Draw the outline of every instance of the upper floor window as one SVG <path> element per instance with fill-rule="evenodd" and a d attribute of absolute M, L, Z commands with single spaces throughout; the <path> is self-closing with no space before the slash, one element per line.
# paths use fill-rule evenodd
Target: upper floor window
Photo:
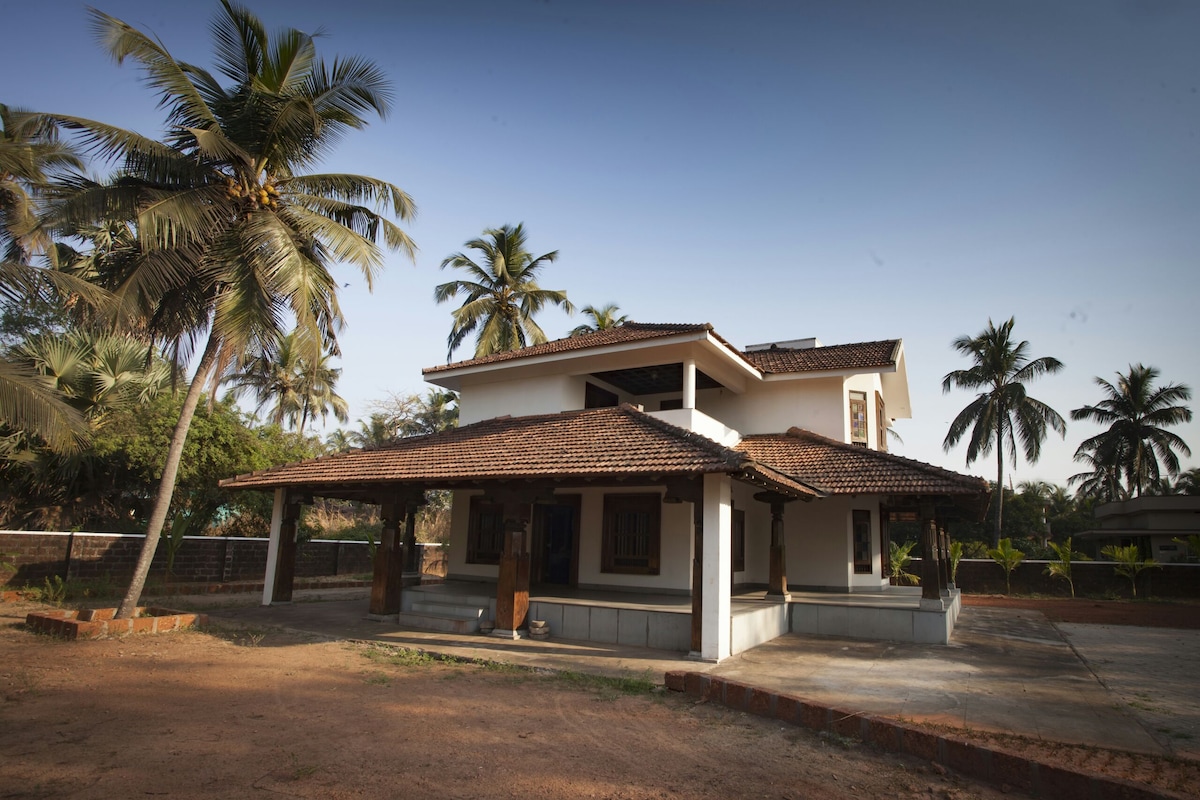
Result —
<path fill-rule="evenodd" d="M 887 438 L 888 429 L 885 404 L 882 397 L 878 392 L 875 394 L 877 425 L 877 449 L 882 452 L 888 451 Z"/>
<path fill-rule="evenodd" d="M 851 434 L 851 443 L 866 447 L 868 443 L 867 396 L 865 392 L 855 391 L 849 391 L 849 407 Z"/>

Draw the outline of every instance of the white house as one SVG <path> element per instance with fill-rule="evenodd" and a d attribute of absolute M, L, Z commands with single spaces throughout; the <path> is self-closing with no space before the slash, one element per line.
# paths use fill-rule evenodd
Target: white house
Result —
<path fill-rule="evenodd" d="M 891 421 L 911 416 L 903 343 L 897 340 L 825 346 L 813 338 L 735 348 L 708 325 L 633 324 L 424 370 L 426 381 L 459 393 L 460 427 L 452 431 L 254 473 L 222 482 L 232 488 L 276 488 L 276 509 L 265 603 L 290 597 L 290 553 L 299 503 L 316 494 L 381 503 L 384 519 L 371 612 L 420 625 L 411 591 L 400 588 L 404 546 L 411 541 L 413 513 L 428 489 L 453 490 L 449 578 L 458 593 L 486 597 L 499 635 L 519 635 L 532 611 L 562 637 L 620 641 L 686 650 L 701 659 L 717 660 L 790 630 L 944 642 L 952 629 L 958 603 L 946 585 L 944 520 L 956 514 L 980 515 L 987 493 L 986 482 L 887 453 Z M 919 519 L 928 558 L 920 597 L 888 585 L 888 522 Z M 802 592 L 843 598 L 829 604 Z"/>

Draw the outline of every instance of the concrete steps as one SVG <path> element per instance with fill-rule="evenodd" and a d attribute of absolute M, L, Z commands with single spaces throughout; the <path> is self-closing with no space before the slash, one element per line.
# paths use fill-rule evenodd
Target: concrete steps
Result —
<path fill-rule="evenodd" d="M 490 617 L 491 597 L 483 595 L 468 595 L 448 594 L 435 590 L 422 590 L 413 588 L 406 590 L 406 610 L 399 613 L 397 621 L 399 625 L 422 630 L 455 633 L 471 633 L 479 631 L 481 621 Z"/>

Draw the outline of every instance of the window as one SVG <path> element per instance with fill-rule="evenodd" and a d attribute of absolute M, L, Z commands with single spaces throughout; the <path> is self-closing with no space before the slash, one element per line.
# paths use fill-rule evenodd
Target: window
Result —
<path fill-rule="evenodd" d="M 875 396 L 876 404 L 877 430 L 877 450 L 884 452 L 888 451 L 887 440 L 888 429 L 885 405 L 882 396 L 877 392 Z"/>
<path fill-rule="evenodd" d="M 619 398 L 617 394 L 589 382 L 585 383 L 585 392 L 584 405 L 585 409 L 612 407 L 619 406 Z"/>
<path fill-rule="evenodd" d="M 732 572 L 745 572 L 745 511 L 740 509 L 732 509 Z"/>
<path fill-rule="evenodd" d="M 604 496 L 602 556 L 602 572 L 659 575 L 660 529 L 661 500 L 659 494 L 618 494 Z"/>
<path fill-rule="evenodd" d="M 502 504 L 485 502 L 480 496 L 472 496 L 470 502 L 470 511 L 466 562 L 474 564 L 498 564 L 504 543 L 504 517 Z"/>
<path fill-rule="evenodd" d="M 854 574 L 871 574 L 873 570 L 871 547 L 871 512 L 867 510 L 853 510 L 852 515 L 854 570 Z"/>
<path fill-rule="evenodd" d="M 849 407 L 851 434 L 851 442 L 856 445 L 867 446 L 868 440 L 867 406 L 867 397 L 865 392 L 851 391 L 849 395 Z"/>

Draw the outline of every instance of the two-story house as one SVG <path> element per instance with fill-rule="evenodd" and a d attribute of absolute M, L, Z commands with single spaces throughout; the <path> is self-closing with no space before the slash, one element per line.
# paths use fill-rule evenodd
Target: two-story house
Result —
<path fill-rule="evenodd" d="M 426 381 L 459 393 L 460 428 L 375 450 L 355 451 L 230 479 L 226 487 L 277 489 L 266 603 L 290 591 L 289 550 L 299 503 L 312 494 L 381 503 L 385 520 L 371 611 L 416 625 L 429 610 L 400 586 L 401 554 L 411 535 L 414 511 L 431 488 L 453 491 L 448 585 L 460 594 L 494 598 L 481 613 L 494 615 L 496 634 L 515 637 L 532 616 L 547 620 L 556 635 L 688 650 L 701 659 L 718 660 L 791 630 L 923 641 L 947 641 L 959 606 L 947 586 L 945 520 L 956 514 L 979 514 L 988 492 L 984 481 L 887 453 L 891 420 L 911 416 L 904 352 L 901 340 L 822 346 L 815 338 L 735 348 L 709 326 L 629 323 L 616 328 L 424 370 Z M 898 519 L 920 521 L 927 559 L 920 593 L 888 586 L 888 523 Z M 824 602 L 812 592 L 841 595 L 841 602 Z"/>

